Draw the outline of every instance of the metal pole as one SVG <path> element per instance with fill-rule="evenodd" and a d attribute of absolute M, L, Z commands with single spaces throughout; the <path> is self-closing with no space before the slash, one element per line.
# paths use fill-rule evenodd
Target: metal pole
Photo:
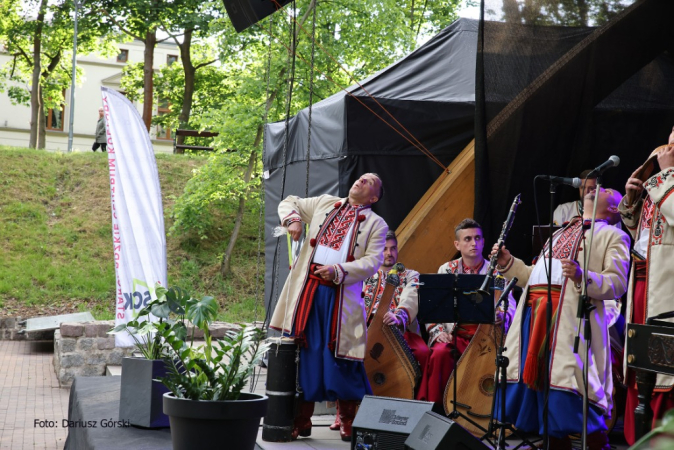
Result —
<path fill-rule="evenodd" d="M 68 152 L 72 152 L 73 148 L 73 132 L 74 120 L 75 98 L 76 68 L 77 46 L 78 24 L 78 14 L 79 0 L 74 0 L 75 9 L 74 16 L 74 28 L 73 47 L 72 68 L 71 91 L 69 122 L 68 147 Z"/>

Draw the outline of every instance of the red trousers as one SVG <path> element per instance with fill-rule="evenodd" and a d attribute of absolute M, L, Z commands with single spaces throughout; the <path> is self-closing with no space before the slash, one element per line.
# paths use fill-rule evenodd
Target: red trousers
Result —
<path fill-rule="evenodd" d="M 626 408 L 624 420 L 624 434 L 628 444 L 633 445 L 635 441 L 634 423 L 635 421 L 635 409 L 638 404 L 638 393 L 635 380 L 635 371 L 628 369 L 626 382 L 627 388 Z M 640 263 L 636 265 L 635 275 L 632 323 L 644 324 L 646 319 L 645 314 L 646 308 L 645 299 L 646 295 L 645 262 L 642 268 Z M 650 404 L 654 414 L 652 427 L 656 421 L 662 418 L 665 412 L 674 407 L 674 399 L 673 390 L 662 392 L 654 392 Z"/>
<path fill-rule="evenodd" d="M 452 351 L 455 347 L 458 351 L 457 360 L 463 353 L 470 342 L 470 338 L 457 335 L 451 344 L 437 342 L 430 348 L 430 356 L 426 365 L 422 370 L 422 378 L 417 395 L 417 400 L 436 402 L 442 402 L 445 390 L 450 376 L 455 366 L 455 361 L 452 355 Z"/>

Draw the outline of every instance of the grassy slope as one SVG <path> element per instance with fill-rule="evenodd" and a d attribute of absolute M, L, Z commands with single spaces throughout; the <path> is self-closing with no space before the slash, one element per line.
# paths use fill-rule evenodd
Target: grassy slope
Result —
<path fill-rule="evenodd" d="M 14 315 L 27 316 L 89 310 L 99 319 L 113 318 L 115 277 L 112 253 L 110 198 L 106 155 L 99 153 L 83 153 L 67 154 L 0 147 L 0 316 Z M 258 244 L 257 240 L 259 212 L 257 208 L 247 211 L 233 260 L 233 275 L 223 281 L 219 274 L 219 263 L 233 226 L 235 206 L 226 204 L 216 214 L 219 227 L 211 232 L 208 239 L 201 240 L 188 236 L 167 236 L 169 283 L 188 289 L 195 295 L 212 295 L 221 303 L 221 320 L 234 321 L 261 319 L 264 313 L 256 283 Z M 202 164 L 204 159 L 170 155 L 158 155 L 157 161 L 164 202 L 165 225 L 167 233 L 172 224 L 170 213 L 175 197 L 180 195 L 193 170 Z M 260 269 L 263 275 L 265 262 L 261 260 Z"/>

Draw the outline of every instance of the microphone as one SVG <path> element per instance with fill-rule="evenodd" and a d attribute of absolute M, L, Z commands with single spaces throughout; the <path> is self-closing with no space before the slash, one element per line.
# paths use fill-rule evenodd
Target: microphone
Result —
<path fill-rule="evenodd" d="M 594 169 L 591 173 L 593 174 L 600 175 L 606 170 L 612 167 L 614 167 L 618 166 L 620 162 L 620 158 L 618 156 L 614 155 L 613 155 L 606 161 L 599 166 Z"/>
<path fill-rule="evenodd" d="M 571 186 L 575 188 L 580 188 L 582 184 L 582 180 L 577 177 L 571 178 L 554 176 L 546 175 L 540 175 L 539 177 L 545 180 L 547 180 L 556 185 L 563 184 Z"/>

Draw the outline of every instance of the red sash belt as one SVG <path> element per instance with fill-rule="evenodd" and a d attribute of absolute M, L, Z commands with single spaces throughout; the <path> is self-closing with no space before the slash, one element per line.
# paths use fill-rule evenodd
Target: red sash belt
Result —
<path fill-rule="evenodd" d="M 469 324 L 459 323 L 457 326 L 457 335 L 466 339 L 471 340 L 478 328 L 478 324 Z"/>
<path fill-rule="evenodd" d="M 634 260 L 635 268 L 634 275 L 635 273 L 635 278 L 638 280 L 645 280 L 647 275 L 647 261 L 645 260 Z"/>
<path fill-rule="evenodd" d="M 543 386 L 543 381 L 540 375 L 545 367 L 546 330 L 547 285 L 535 285 L 529 287 L 527 298 L 527 306 L 531 306 L 531 312 L 529 342 L 523 375 L 523 381 L 530 388 L 536 390 L 541 390 Z M 552 286 L 551 292 L 552 308 L 552 315 L 551 330 L 553 329 L 557 319 L 558 308 L 561 292 L 560 286 Z"/>
<path fill-rule="evenodd" d="M 309 274 L 306 283 L 298 303 L 297 314 L 295 320 L 295 335 L 297 343 L 306 347 L 307 345 L 305 330 L 309 315 L 318 286 L 322 285 L 330 287 L 334 289 L 336 286 L 332 281 L 323 279 L 313 274 L 322 265 L 310 263 Z M 331 335 L 329 343 L 329 348 L 334 351 L 336 339 L 338 309 L 339 306 L 336 298 L 335 301 L 331 324 Z"/>

